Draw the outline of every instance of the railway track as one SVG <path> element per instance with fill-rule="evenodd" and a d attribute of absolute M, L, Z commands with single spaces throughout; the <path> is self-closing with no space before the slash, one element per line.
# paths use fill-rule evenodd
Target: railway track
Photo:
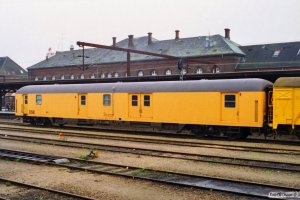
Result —
<path fill-rule="evenodd" d="M 67 198 L 69 200 L 95 200 L 95 199 L 88 197 L 71 193 L 54 189 L 43 187 L 31 184 L 29 184 L 21 182 L 14 180 L 3 178 L 0 177 L 0 184 L 10 185 L 14 185 L 18 187 L 30 189 L 33 189 L 40 194 L 40 193 L 45 192 L 50 193 L 47 195 L 55 195 L 55 199 L 65 199 Z M 9 200 L 10 198 L 0 196 L 0 200 Z M 48 162 L 45 160 L 40 160 L 43 162 Z M 0 158 L 2 153 L 0 149 Z M 25 158 L 25 155 L 23 155 L 23 158 Z M 43 199 L 41 195 L 40 199 Z M 22 157 L 21 155 L 18 157 Z"/>
<path fill-rule="evenodd" d="M 185 134 L 175 133 L 177 134 L 172 133 L 156 132 L 144 130 L 143 131 L 139 130 L 118 129 L 111 127 L 107 127 L 103 126 L 99 127 L 89 126 L 80 126 L 72 125 L 74 126 L 69 125 L 71 126 L 64 126 L 63 128 L 64 130 L 75 131 L 81 130 L 82 131 L 104 131 L 112 133 L 121 133 L 125 135 L 136 135 L 141 136 L 139 135 L 148 136 L 156 136 L 164 138 L 173 139 L 198 139 L 196 135 L 190 134 Z M 260 139 L 255 137 L 253 138 L 249 138 L 241 140 L 235 140 L 238 141 L 253 143 L 264 143 L 275 144 L 290 145 L 299 146 L 300 142 L 299 138 L 295 138 L 292 140 L 283 140 L 273 139 L 270 137 L 267 139 Z M 23 127 L 45 128 L 42 126 L 33 126 L 29 124 L 25 124 L 20 122 L 14 121 L 10 121 L 4 120 L 4 121 L 0 119 L 1 123 L 1 124 L 14 125 L 15 125 Z M 212 141 L 217 141 L 226 142 L 231 141 L 227 139 L 222 137 L 208 137 L 210 138 L 203 137 L 205 138 L 201 138 L 201 140 Z M 51 129 L 55 129 L 59 131 L 61 131 L 61 127 L 52 126 Z"/>
<path fill-rule="evenodd" d="M 191 142 L 181 141 L 169 139 L 161 139 L 145 138 L 133 136 L 130 137 L 126 136 L 119 136 L 121 135 L 116 136 L 105 134 L 107 135 L 93 134 L 88 134 L 72 132 L 72 133 L 64 131 L 60 131 L 64 136 L 68 136 L 84 138 L 100 139 L 104 139 L 120 141 L 133 142 L 144 143 L 163 144 L 180 146 L 191 147 L 200 147 L 213 149 L 232 150 L 244 152 L 251 152 L 266 153 L 296 155 L 300 155 L 300 150 L 295 150 L 265 147 L 253 147 L 240 145 L 222 144 L 212 144 L 206 143 L 202 141 L 195 141 Z M 33 128 L 25 128 L 27 129 L 16 127 L 10 127 L 0 126 L 0 130 L 17 131 L 34 133 L 45 134 L 45 128 L 44 130 Z M 46 134 L 51 135 L 58 135 L 58 131 L 54 130 L 47 130 Z"/>
<path fill-rule="evenodd" d="M 300 188 L 290 188 L 267 184 L 262 184 L 250 182 L 233 180 L 231 179 L 216 178 L 207 176 L 201 176 L 179 173 L 134 167 L 123 165 L 119 165 L 107 163 L 90 161 L 83 160 L 65 157 L 60 157 L 50 156 L 28 152 L 18 151 L 6 149 L 0 149 L 0 156 L 2 159 L 6 159 L 30 162 L 31 163 L 41 163 L 54 166 L 70 168 L 69 169 L 86 171 L 96 173 L 120 176 L 130 178 L 134 178 L 168 184 L 213 190 L 233 193 L 250 197 L 257 197 L 268 198 L 269 192 L 297 192 Z"/>
<path fill-rule="evenodd" d="M 39 144 L 48 144 L 60 146 L 80 148 L 95 149 L 112 152 L 129 153 L 133 154 L 149 156 L 167 158 L 196 161 L 213 163 L 230 165 L 235 166 L 250 167 L 254 168 L 278 170 L 293 173 L 300 173 L 300 164 L 278 162 L 257 160 L 241 158 L 235 158 L 223 156 L 213 156 L 202 154 L 197 154 L 169 151 L 151 149 L 143 148 L 135 148 L 122 146 L 112 145 L 107 145 L 91 143 L 71 141 L 67 141 L 54 139 L 49 139 L 33 137 L 12 135 L 4 134 L 0 134 L 0 139 L 19 141 L 26 142 L 33 142 Z"/>

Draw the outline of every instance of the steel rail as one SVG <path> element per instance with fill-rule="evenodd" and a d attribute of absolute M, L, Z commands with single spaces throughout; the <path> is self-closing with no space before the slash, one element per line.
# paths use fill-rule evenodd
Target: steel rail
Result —
<path fill-rule="evenodd" d="M 274 170 L 279 170 L 294 173 L 300 173 L 300 164 L 290 163 L 277 162 L 273 161 L 266 161 L 250 159 L 242 158 L 236 158 L 221 156 L 217 156 L 201 154 L 186 153 L 171 151 L 157 150 L 141 148 L 136 148 L 120 146 L 112 145 L 107 145 L 91 143 L 68 141 L 49 139 L 31 137 L 23 136 L 16 136 L 10 135 L 0 134 L 0 139 L 4 139 L 17 141 L 32 142 L 40 144 L 46 144 L 57 145 L 66 147 L 81 148 L 95 149 L 113 152 L 117 152 L 134 154 L 148 156 L 177 159 L 182 160 L 186 160 L 204 162 L 237 166 Z"/>
<path fill-rule="evenodd" d="M 270 153 L 275 154 L 300 155 L 300 150 L 282 149 L 278 148 L 260 147 L 253 147 L 240 145 L 220 144 L 210 144 L 203 142 L 198 141 L 196 142 L 190 142 L 174 140 L 166 139 L 156 139 L 148 138 L 134 137 L 118 136 L 106 135 L 92 134 L 76 133 L 72 133 L 64 131 L 58 131 L 64 134 L 62 135 L 68 136 L 84 138 L 107 139 L 112 140 L 145 143 L 164 144 L 181 146 L 192 147 L 199 147 L 215 149 L 232 150 L 246 152 Z M 16 127 L 1 127 L 0 125 L 0 130 L 9 130 L 27 132 L 33 133 L 37 133 L 53 135 L 58 135 L 57 131 L 49 130 L 45 133 L 46 130 L 34 129 L 36 128 L 28 129 L 29 128 L 24 129 Z"/>
<path fill-rule="evenodd" d="M 199 139 L 196 135 L 188 134 L 182 134 L 176 133 L 176 134 L 168 132 L 155 132 L 147 130 L 132 130 L 119 128 L 109 127 L 97 127 L 77 126 L 64 126 L 64 130 L 76 131 L 80 130 L 99 131 L 106 131 L 112 133 L 121 133 L 125 135 L 131 134 L 133 135 L 154 136 L 170 139 Z M 253 138 L 248 138 L 241 140 L 229 140 L 225 138 L 221 137 L 217 137 L 209 138 L 203 137 L 205 138 L 200 138 L 201 140 L 212 141 L 218 141 L 225 142 L 232 141 L 241 142 L 262 143 L 274 144 L 285 145 L 299 146 L 300 145 L 300 141 L 282 140 L 263 139 Z M 29 126 L 22 123 L 16 122 L 1 121 L 1 124 L 13 125 L 29 127 L 37 127 L 35 126 Z M 58 129 L 56 130 L 62 131 L 60 127 L 52 126 L 51 129 Z M 38 126 L 38 128 L 42 128 L 44 129 L 46 127 Z M 226 146 L 226 144 L 222 144 L 222 146 Z"/>
<path fill-rule="evenodd" d="M 23 187 L 32 188 L 39 190 L 47 191 L 48 192 L 58 194 L 62 196 L 76 198 L 76 199 L 89 200 L 94 200 L 96 199 L 92 198 L 67 192 L 54 189 L 48 188 L 43 187 L 31 184 L 20 182 L 19 182 L 15 180 L 8 179 L 0 177 L 0 182 L 2 182 L 11 183 L 15 185 L 19 185 Z M 1 196 L 0 199 L 2 199 Z M 0 156 L 1 158 L 1 154 Z M 20 159 L 22 159 L 21 157 Z"/>
<path fill-rule="evenodd" d="M 300 188 L 287 187 L 268 184 L 264 184 L 244 181 L 229 179 L 195 175 L 165 171 L 141 168 L 100 162 L 87 161 L 65 157 L 56 157 L 59 159 L 63 158 L 69 160 L 69 163 L 62 164 L 58 164 L 54 162 L 42 161 L 40 158 L 44 156 L 44 160 L 48 160 L 48 155 L 37 154 L 29 152 L 19 151 L 4 149 L 0 149 L 0 157 L 8 159 L 16 159 L 16 155 L 20 152 L 21 156 L 17 158 L 23 161 L 37 163 L 43 163 L 55 166 L 65 167 L 70 169 L 81 170 L 96 173 L 114 175 L 158 182 L 168 184 L 192 187 L 227 192 L 242 195 L 254 197 L 268 198 L 269 192 L 297 192 Z M 39 159 L 36 160 L 24 158 L 24 154 L 28 154 L 28 157 L 39 155 Z M 13 154 L 10 158 L 9 153 Z"/>

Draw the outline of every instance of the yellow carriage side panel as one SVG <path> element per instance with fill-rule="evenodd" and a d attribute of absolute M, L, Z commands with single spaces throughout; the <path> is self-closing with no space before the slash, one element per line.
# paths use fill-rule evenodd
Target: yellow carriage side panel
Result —
<path fill-rule="evenodd" d="M 210 125 L 231 126 L 241 126 L 262 127 L 263 125 L 265 110 L 265 92 L 251 92 L 231 93 L 209 92 L 191 92 L 187 93 L 154 93 L 153 121 L 158 122 L 173 123 L 196 124 Z M 230 108 L 225 107 L 224 95 L 235 95 L 235 106 Z"/>
<path fill-rule="evenodd" d="M 273 93 L 273 128 L 276 130 L 278 125 L 290 125 L 294 128 L 295 125 L 300 125 L 300 88 L 274 88 Z"/>
<path fill-rule="evenodd" d="M 31 99 L 30 104 L 30 109 L 34 110 L 36 116 L 47 117 L 52 116 L 50 117 L 63 118 L 75 118 L 79 116 L 80 112 L 86 112 L 88 111 L 79 110 L 80 99 L 80 95 L 73 93 L 65 93 L 67 94 L 60 93 L 54 94 L 56 93 L 53 93 L 49 94 L 43 94 L 41 95 L 42 101 L 40 105 L 37 105 L 36 100 L 36 95 L 34 94 L 29 94 L 29 98 Z"/>

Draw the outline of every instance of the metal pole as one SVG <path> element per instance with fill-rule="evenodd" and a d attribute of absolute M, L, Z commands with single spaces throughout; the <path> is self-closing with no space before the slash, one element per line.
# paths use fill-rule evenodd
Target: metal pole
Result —
<path fill-rule="evenodd" d="M 83 57 L 82 64 L 83 66 L 82 71 L 86 70 L 85 69 L 85 65 L 84 61 L 85 55 L 85 51 L 84 46 L 82 46 L 83 48 Z"/>
<path fill-rule="evenodd" d="M 3 100 L 2 97 L 3 99 L 3 94 L 4 94 L 3 90 L 0 90 L 0 111 L 2 111 L 2 106 Z"/>
<path fill-rule="evenodd" d="M 130 63 L 131 65 L 130 60 L 130 53 L 128 50 L 127 55 L 127 76 L 130 77 L 131 76 L 130 71 Z"/>

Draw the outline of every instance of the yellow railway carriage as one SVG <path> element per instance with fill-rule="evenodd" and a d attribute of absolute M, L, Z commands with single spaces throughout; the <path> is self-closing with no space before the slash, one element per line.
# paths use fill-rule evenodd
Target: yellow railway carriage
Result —
<path fill-rule="evenodd" d="M 130 125 L 139 123 L 143 124 L 147 123 L 160 129 L 172 126 L 177 126 L 179 130 L 188 129 L 194 132 L 202 132 L 220 130 L 226 135 L 233 132 L 239 137 L 244 137 L 248 135 L 241 135 L 241 128 L 263 127 L 266 120 L 266 88 L 271 87 L 272 83 L 262 79 L 233 79 L 231 80 L 208 80 L 186 81 L 149 82 L 129 83 L 100 83 L 90 84 L 26 86 L 17 91 L 16 98 L 16 115 L 23 117 L 24 121 L 35 123 L 54 123 L 63 124 L 72 119 L 78 122 L 86 121 L 95 123 L 110 122 L 123 122 Z"/>
<path fill-rule="evenodd" d="M 300 132 L 300 77 L 286 77 L 282 78 L 278 78 L 274 84 L 273 93 L 273 118 L 272 127 L 276 130 L 284 127 L 291 131 L 295 130 Z"/>

